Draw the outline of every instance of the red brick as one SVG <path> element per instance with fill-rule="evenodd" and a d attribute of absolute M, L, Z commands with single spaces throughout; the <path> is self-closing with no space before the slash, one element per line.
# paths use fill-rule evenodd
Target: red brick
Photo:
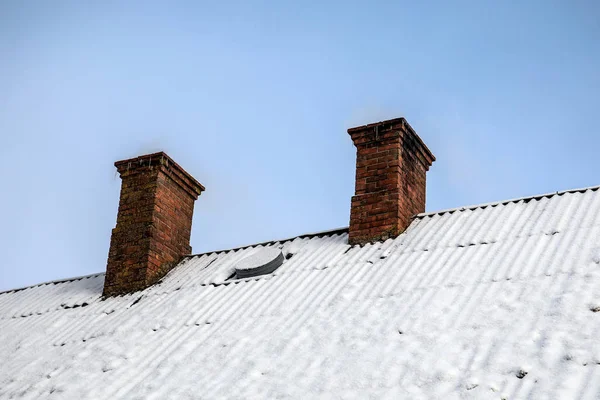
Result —
<path fill-rule="evenodd" d="M 357 149 L 355 193 L 351 202 L 349 240 L 350 244 L 360 244 L 394 237 L 402 233 L 409 225 L 414 215 L 425 211 L 426 185 L 426 172 L 436 159 L 403 117 L 391 120 L 349 129 L 348 131 Z"/>
<path fill-rule="evenodd" d="M 192 252 L 189 244 L 194 202 L 205 188 L 163 152 L 114 163 L 122 179 L 119 208 L 116 226 L 112 232 L 103 296 L 112 296 L 142 290 L 156 282 L 178 263 L 181 257 Z"/>

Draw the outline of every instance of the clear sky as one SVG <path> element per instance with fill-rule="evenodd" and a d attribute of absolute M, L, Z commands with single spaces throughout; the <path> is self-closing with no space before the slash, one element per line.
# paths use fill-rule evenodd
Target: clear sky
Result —
<path fill-rule="evenodd" d="M 324 2 L 320 1 L 161 2 L 143 1 L 54 2 L 2 1 L 0 5 L 0 167 L 2 224 L 0 231 L 0 290 L 104 271 L 112 228 L 116 220 L 120 182 L 112 162 L 163 149 L 207 188 L 196 203 L 191 245 L 196 253 L 347 226 L 354 185 L 355 152 L 346 128 L 404 115 L 438 159 L 428 174 L 428 211 L 600 184 L 600 129 L 596 120 L 600 109 L 600 3 L 593 1 Z"/>

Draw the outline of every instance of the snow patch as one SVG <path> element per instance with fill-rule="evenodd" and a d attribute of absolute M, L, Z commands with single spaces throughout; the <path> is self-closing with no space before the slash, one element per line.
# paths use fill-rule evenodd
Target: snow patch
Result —
<path fill-rule="evenodd" d="M 236 270 L 251 270 L 257 268 L 270 262 L 277 258 L 281 254 L 281 250 L 274 248 L 264 248 L 259 250 L 253 254 L 243 259 L 235 265 Z"/>
<path fill-rule="evenodd" d="M 600 248 L 596 248 L 592 250 L 592 261 L 596 264 L 600 264 Z"/>

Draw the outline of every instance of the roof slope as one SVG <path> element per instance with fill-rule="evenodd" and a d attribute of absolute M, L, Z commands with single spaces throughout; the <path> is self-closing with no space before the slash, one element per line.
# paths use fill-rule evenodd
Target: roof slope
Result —
<path fill-rule="evenodd" d="M 319 397 L 348 398 L 561 398 L 598 399 L 600 393 L 600 226 L 600 191 L 592 189 L 418 216 L 404 234 L 395 239 L 362 247 L 347 245 L 347 233 L 342 231 L 263 245 L 281 247 L 290 258 L 270 276 L 227 282 L 237 261 L 257 250 L 253 247 L 189 257 L 167 275 L 161 283 L 136 294 L 101 301 L 103 274 L 0 294 L 0 398 L 128 398 L 296 398 Z"/>

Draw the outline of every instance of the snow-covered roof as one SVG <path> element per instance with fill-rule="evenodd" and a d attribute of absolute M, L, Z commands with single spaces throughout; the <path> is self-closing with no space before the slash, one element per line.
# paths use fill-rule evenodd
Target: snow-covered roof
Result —
<path fill-rule="evenodd" d="M 504 398 L 597 399 L 600 394 L 600 194 L 597 187 L 417 216 L 407 231 L 398 238 L 360 247 L 347 245 L 347 231 L 341 230 L 186 258 L 158 284 L 135 294 L 102 300 L 103 274 L 0 293 L 0 398 L 144 399 L 183 398 L 450 398 L 497 399 Z M 281 248 L 287 260 L 273 274 L 242 280 L 231 279 L 236 263 L 262 247 Z"/>

